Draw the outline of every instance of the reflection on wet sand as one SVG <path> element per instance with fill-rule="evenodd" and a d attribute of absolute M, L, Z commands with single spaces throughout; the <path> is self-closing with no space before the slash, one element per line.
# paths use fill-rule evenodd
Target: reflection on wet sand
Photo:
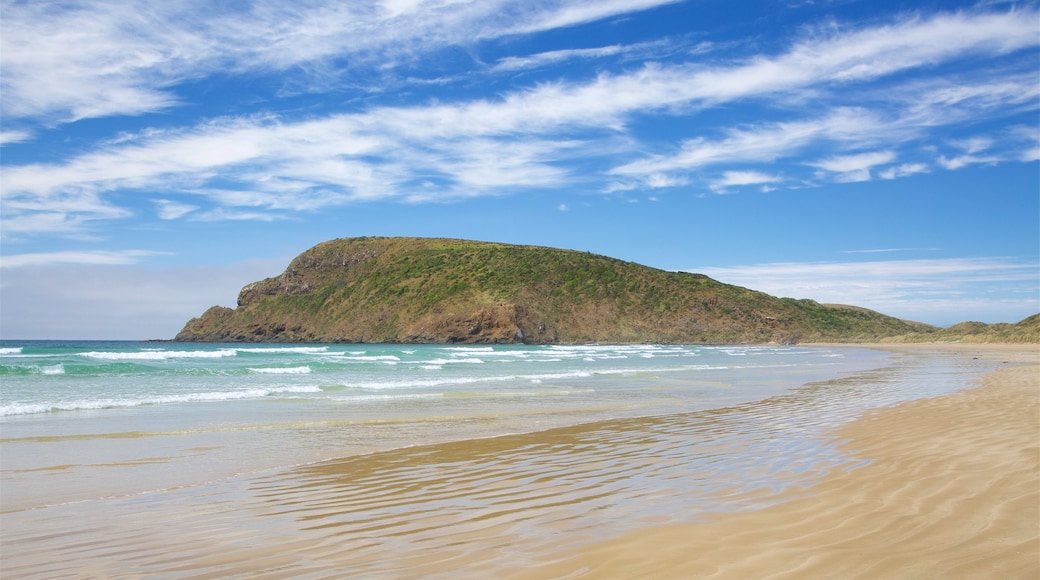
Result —
<path fill-rule="evenodd" d="M 805 387 L 767 400 L 720 409 L 654 417 L 612 420 L 538 432 L 397 449 L 184 489 L 7 514 L 4 523 L 4 570 L 13 577 L 161 575 L 165 577 L 439 577 L 477 576 L 537 564 L 548 554 L 562 553 L 649 526 L 698 521 L 711 513 L 754 510 L 801 493 L 832 470 L 855 468 L 859 460 L 840 451 L 828 432 L 870 407 L 948 391 L 967 384 L 985 365 L 950 370 L 951 361 L 909 355 L 894 366 Z"/>

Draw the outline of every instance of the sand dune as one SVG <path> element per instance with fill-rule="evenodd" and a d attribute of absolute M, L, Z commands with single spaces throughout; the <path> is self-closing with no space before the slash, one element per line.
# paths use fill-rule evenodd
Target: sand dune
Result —
<path fill-rule="evenodd" d="M 906 348 L 941 348 L 976 357 L 995 357 L 1010 364 L 987 376 L 981 388 L 876 411 L 841 429 L 839 436 L 850 439 L 844 448 L 871 463 L 861 468 L 833 474 L 802 497 L 755 512 L 725 515 L 707 523 L 672 525 L 635 532 L 519 573 L 515 577 L 635 578 L 1040 578 L 1040 350 L 1037 346 L 1005 347 L 974 345 L 937 347 L 933 345 Z"/>

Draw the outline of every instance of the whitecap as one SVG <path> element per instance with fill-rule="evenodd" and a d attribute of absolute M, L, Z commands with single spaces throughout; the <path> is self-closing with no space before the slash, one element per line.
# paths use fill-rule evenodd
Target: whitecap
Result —
<path fill-rule="evenodd" d="M 238 352 L 234 349 L 222 349 L 213 351 L 179 351 L 149 350 L 138 352 L 84 352 L 78 354 L 85 357 L 103 360 L 164 360 L 176 358 L 220 358 L 236 356 Z"/>
<path fill-rule="evenodd" d="M 482 364 L 486 361 L 478 358 L 451 358 L 447 359 L 441 358 L 424 361 L 420 364 L 434 365 L 455 364 Z"/>
<path fill-rule="evenodd" d="M 394 355 L 350 355 L 348 356 L 343 356 L 342 359 L 350 360 L 368 362 L 395 362 L 400 361 L 400 358 Z"/>
<path fill-rule="evenodd" d="M 20 347 L 2 347 L 0 350 L 0 355 L 6 355 L 21 354 L 23 349 Z"/>
<path fill-rule="evenodd" d="M 236 348 L 235 350 L 245 353 L 267 354 L 274 353 L 286 353 L 309 354 L 320 354 L 329 352 L 327 346 L 319 347 L 268 347 L 246 348 Z"/>
<path fill-rule="evenodd" d="M 307 374 L 311 373 L 311 368 L 307 366 L 302 366 L 298 367 L 287 367 L 265 368 L 249 368 L 249 371 L 261 374 Z"/>
<path fill-rule="evenodd" d="M 9 404 L 0 406 L 0 416 L 32 414 L 45 413 L 51 410 L 50 406 L 43 404 Z"/>
<path fill-rule="evenodd" d="M 285 387 L 246 389 L 246 390 L 187 393 L 152 397 L 139 399 L 92 399 L 34 404 L 11 404 L 0 407 L 0 416 L 46 413 L 58 411 L 74 411 L 137 407 L 141 406 L 184 403 L 229 401 L 261 398 L 278 394 L 321 393 L 322 389 L 317 386 L 289 386 Z"/>
<path fill-rule="evenodd" d="M 39 367 L 40 373 L 44 375 L 61 375 L 65 374 L 65 370 L 63 364 L 56 364 L 58 365 L 44 366 Z"/>
<path fill-rule="evenodd" d="M 476 352 L 485 353 L 494 351 L 493 347 L 462 346 L 457 346 L 455 347 L 444 347 L 444 350 L 453 351 L 469 352 L 471 353 Z"/>

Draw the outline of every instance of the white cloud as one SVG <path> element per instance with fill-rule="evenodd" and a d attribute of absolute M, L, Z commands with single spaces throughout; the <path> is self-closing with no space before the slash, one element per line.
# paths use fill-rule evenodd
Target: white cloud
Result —
<path fill-rule="evenodd" d="M 682 0 L 597 0 L 586 2 L 563 2 L 553 6 L 552 10 L 545 10 L 533 15 L 525 21 L 522 19 L 513 26 L 509 33 L 529 33 L 535 31 L 569 27 L 610 17 L 678 2 Z"/>
<path fill-rule="evenodd" d="M 310 62 L 306 70 L 320 70 L 330 58 L 349 58 L 355 70 L 379 68 L 448 46 L 509 35 L 565 27 L 667 4 L 672 0 L 563 1 L 530 3 L 517 1 L 394 3 L 351 2 L 328 5 L 254 3 L 246 10 L 216 9 L 193 2 L 164 2 L 139 0 L 131 10 L 122 2 L 99 0 L 91 3 L 62 5 L 29 3 L 5 5 L 2 82 L 5 114 L 15 117 L 46 117 L 67 120 L 118 114 L 131 115 L 168 108 L 180 102 L 174 91 L 179 82 L 213 73 L 284 70 Z M 679 102 L 694 99 L 717 101 L 791 90 L 820 83 L 862 81 L 969 53 L 1004 54 L 1036 44 L 1035 12 L 1011 11 L 987 14 L 946 13 L 927 20 L 911 19 L 889 25 L 807 39 L 780 56 L 755 58 L 736 66 L 700 70 L 668 88 Z M 667 87 L 647 87 L 654 93 Z"/>
<path fill-rule="evenodd" d="M 181 2 L 96 0 L 90 2 L 50 3 L 5 3 L 0 53 L 4 112 L 11 118 L 44 118 L 50 123 L 113 115 L 134 115 L 158 111 L 180 104 L 175 85 L 211 74 L 238 74 L 259 71 L 305 71 L 317 83 L 391 65 L 453 45 L 465 45 L 477 40 L 575 25 L 668 3 L 674 0 L 585 0 L 529 2 L 514 0 L 399 2 L 364 1 L 333 3 L 258 1 L 239 6 L 187 0 Z M 349 67 L 333 66 L 332 59 L 349 59 Z"/>
<path fill-rule="evenodd" d="M 759 126 L 728 129 L 724 138 L 716 140 L 701 138 L 689 140 L 682 143 L 679 152 L 672 155 L 659 155 L 621 165 L 610 172 L 620 175 L 639 175 L 693 169 L 723 163 L 755 161 L 766 162 L 795 155 L 810 145 L 823 140 L 845 141 L 854 140 L 869 140 L 884 132 L 886 123 L 869 111 L 851 108 L 840 108 L 821 118 L 807 121 L 766 123 Z"/>
<path fill-rule="evenodd" d="M 693 171 L 707 166 L 736 162 L 771 162 L 799 157 L 814 148 L 824 147 L 842 150 L 864 149 L 879 145 L 892 146 L 926 138 L 935 127 L 952 126 L 964 122 L 974 122 L 991 115 L 1002 115 L 1025 99 L 1034 107 L 1040 95 L 1040 87 L 1031 76 L 1015 76 L 991 83 L 981 79 L 970 83 L 970 90 L 956 92 L 953 85 L 904 87 L 891 89 L 897 107 L 894 111 L 846 106 L 831 108 L 817 118 L 778 122 L 767 122 L 724 129 L 721 138 L 700 137 L 683 141 L 674 153 L 652 155 L 617 166 L 610 172 L 615 175 L 637 176 L 651 173 Z M 882 153 L 863 155 L 838 156 L 825 166 L 839 169 L 840 164 L 871 162 L 881 158 Z M 885 175 L 901 176 L 928 170 L 920 161 L 909 161 Z M 839 179 L 869 179 L 870 165 L 842 172 L 831 172 Z M 1036 146 L 1034 136 L 1030 145 L 1021 146 L 1022 138 L 1008 140 L 1008 146 L 1028 151 Z M 882 163 L 896 162 L 895 152 L 889 152 L 893 155 Z M 1015 158 L 1029 157 L 1024 153 L 1016 153 Z M 961 161 L 979 158 L 969 156 Z M 950 92 L 959 93 L 955 99 Z M 982 93 L 986 98 L 976 99 Z"/>
<path fill-rule="evenodd" d="M 592 48 L 566 49 L 551 51 L 520 57 L 511 56 L 500 59 L 491 69 L 492 72 L 506 72 L 524 70 L 542 67 L 575 60 L 597 59 L 612 56 L 647 55 L 654 50 L 669 46 L 667 41 L 656 41 L 624 45 L 614 45 Z"/>
<path fill-rule="evenodd" d="M 1031 162 L 1040 161 L 1040 146 L 1038 146 L 1021 152 L 1018 158 L 1019 161 L 1026 162 Z"/>
<path fill-rule="evenodd" d="M 157 205 L 158 213 L 160 219 L 169 220 L 174 220 L 184 216 L 198 209 L 198 206 L 185 204 L 179 202 L 163 199 L 153 201 Z"/>
<path fill-rule="evenodd" d="M 884 169 L 879 172 L 879 176 L 884 179 L 894 179 L 920 173 L 928 173 L 929 167 L 923 163 L 906 163 Z"/>
<path fill-rule="evenodd" d="M 613 164 L 607 174 L 581 178 L 608 192 L 689 184 L 692 172 L 709 165 L 786 160 L 825 145 L 836 155 L 817 164 L 839 179 L 869 178 L 873 166 L 899 162 L 896 146 L 922 137 L 933 127 L 1002 111 L 1006 103 L 1035 107 L 1028 94 L 1038 94 L 1034 76 L 1022 74 L 990 79 L 983 72 L 963 80 L 963 87 L 947 83 L 892 88 L 893 101 L 859 106 L 819 107 L 819 116 L 721 128 L 715 137 L 688 138 L 669 154 L 643 154 L 650 148 L 630 135 L 628 126 L 636 116 L 681 114 L 734 99 L 765 98 L 807 90 L 820 91 L 962 56 L 1002 54 L 1039 44 L 1030 20 L 1038 13 L 950 14 L 803 40 L 784 53 L 712 68 L 694 64 L 654 65 L 584 81 L 547 83 L 492 99 L 373 109 L 294 121 L 272 116 L 218 119 L 185 129 L 141 131 L 56 164 L 6 165 L 0 179 L 5 235 L 15 232 L 73 232 L 93 222 L 130 216 L 107 194 L 141 190 L 161 199 L 160 218 L 184 217 L 196 204 L 183 196 L 203 196 L 221 208 L 190 214 L 197 219 L 278 219 L 288 212 L 311 211 L 355 201 L 386 199 L 428 201 L 569 185 L 579 179 L 567 163 L 576 159 Z M 510 25 L 489 16 L 502 5 L 396 2 L 379 6 L 339 5 L 317 9 L 258 3 L 247 15 L 219 13 L 189 30 L 158 35 L 147 51 L 122 53 L 147 35 L 130 27 L 129 16 L 107 3 L 40 18 L 57 33 L 57 48 L 37 47 L 37 32 L 21 26 L 25 13 L 5 17 L 4 54 L 4 97 L 25 115 L 48 115 L 62 110 L 119 109 L 94 93 L 124 83 L 131 93 L 141 85 L 162 98 L 172 79 L 209 72 L 210 57 L 234 70 L 303 62 L 336 54 L 359 54 L 400 41 L 401 22 L 390 26 L 386 21 L 430 16 L 431 22 L 408 32 L 407 47 L 443 46 L 459 40 L 462 30 L 482 38 L 528 28 L 562 26 L 644 8 L 662 2 L 584 3 L 553 2 L 517 8 L 520 20 Z M 68 85 L 90 103 L 29 98 L 41 87 L 20 76 L 21 66 L 35 65 L 47 79 L 49 59 L 65 58 L 64 34 L 92 45 L 83 49 L 82 62 L 72 59 Z M 146 28 L 184 15 L 181 8 L 148 3 Z M 880 174 L 891 178 L 927 170 L 920 160 L 906 160 Z M 214 43 L 226 47 L 231 37 L 245 43 L 218 57 L 208 53 Z M 979 157 L 941 158 L 948 168 L 978 161 Z M 366 26 L 377 35 L 361 40 L 343 32 Z M 31 47 L 52 51 L 37 61 L 23 53 Z M 261 44 L 254 38 L 260 22 L 272 26 Z M 715 186 L 739 185 L 739 172 L 717 181 Z M 218 34 L 207 29 L 214 21 L 229 27 Z M 886 152 L 846 154 L 885 146 Z M 90 59 L 111 58 L 109 69 Z M 90 17 L 76 29 L 73 16 Z M 98 70 L 109 70 L 111 77 L 95 78 Z"/>
<path fill-rule="evenodd" d="M 891 163 L 897 157 L 893 151 L 879 151 L 832 157 L 824 160 L 807 163 L 810 165 L 837 174 L 837 181 L 844 182 L 868 181 L 872 178 L 870 171 L 874 166 Z"/>
<path fill-rule="evenodd" d="M 106 265 L 135 264 L 143 258 L 164 254 L 160 252 L 141 250 L 129 250 L 113 251 L 91 250 L 89 251 L 62 251 L 56 252 L 7 255 L 0 257 L 0 267 L 9 268 L 63 264 L 92 265 Z"/>
<path fill-rule="evenodd" d="M 970 165 L 981 164 L 997 164 L 1005 159 L 995 156 L 960 155 L 955 157 L 949 158 L 945 156 L 941 156 L 938 161 L 940 165 L 949 170 L 956 170 Z"/>
<path fill-rule="evenodd" d="M 684 178 L 657 173 L 646 176 L 645 183 L 646 187 L 654 189 L 670 187 L 675 187 L 683 185 L 689 182 Z"/>
<path fill-rule="evenodd" d="M 711 188 L 716 191 L 724 191 L 728 188 L 736 186 L 759 185 L 766 185 L 776 183 L 783 180 L 781 177 L 767 174 L 762 172 L 754 171 L 726 171 L 721 178 L 716 180 L 712 183 Z"/>
<path fill-rule="evenodd" d="M 502 59 L 491 69 L 495 72 L 513 71 L 539 67 L 569 60 L 597 58 L 619 54 L 624 49 L 619 45 L 614 45 L 597 48 L 561 50 L 541 53 L 525 57 L 507 57 Z"/>
<path fill-rule="evenodd" d="M 9 144 L 22 142 L 30 140 L 33 136 L 31 132 L 18 130 L 0 130 L 0 147 Z"/>
<path fill-rule="evenodd" d="M 776 296 L 813 299 L 819 302 L 848 304 L 870 308 L 887 314 L 943 326 L 963 321 L 967 312 L 979 313 L 988 319 L 983 322 L 1015 322 L 1040 311 L 1040 266 L 1035 263 L 997 257 L 979 258 L 930 259 L 824 263 L 778 263 L 728 267 L 703 267 L 688 270 L 707 275 L 724 282 L 763 291 Z"/>
<path fill-rule="evenodd" d="M 975 154 L 989 149 L 993 146 L 994 142 L 993 138 L 982 136 L 961 140 L 955 141 L 951 143 L 968 154 Z"/>

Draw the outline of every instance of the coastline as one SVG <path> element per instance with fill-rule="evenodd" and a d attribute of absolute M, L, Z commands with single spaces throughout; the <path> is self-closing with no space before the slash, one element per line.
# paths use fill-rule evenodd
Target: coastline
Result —
<path fill-rule="evenodd" d="M 946 344 L 847 345 L 897 351 L 939 351 L 1008 363 L 984 377 L 980 387 L 873 411 L 838 429 L 835 435 L 848 440 L 841 448 L 870 463 L 857 469 L 830 474 L 807 495 L 753 512 L 721 515 L 710 522 L 661 526 L 637 531 L 545 562 L 510 576 L 516 578 L 566 577 L 570 578 L 679 577 L 718 578 L 917 578 L 1040 577 L 1040 345 Z"/>
<path fill-rule="evenodd" d="M 341 576 L 413 578 L 680 577 L 928 577 L 1035 577 L 1038 567 L 1023 558 L 1036 553 L 1037 473 L 1037 349 L 967 345 L 953 348 L 849 345 L 845 354 L 825 344 L 818 352 L 784 351 L 749 376 L 752 352 L 716 353 L 740 358 L 720 366 L 711 382 L 700 370 L 692 392 L 698 397 L 739 387 L 773 381 L 778 389 L 797 377 L 797 387 L 767 398 L 691 411 L 612 419 L 485 438 L 472 436 L 481 419 L 452 422 L 468 437 L 338 457 L 184 486 L 171 481 L 164 489 L 7 512 L 2 532 L 5 573 L 28 578 L 75 576 L 262 577 Z M 302 424 L 302 429 L 232 429 L 226 452 L 204 433 L 165 430 L 151 437 L 70 439 L 76 449 L 95 440 L 126 456 L 79 467 L 59 459 L 51 437 L 24 441 L 47 448 L 49 465 L 9 475 L 52 487 L 87 476 L 122 480 L 126 470 L 153 476 L 249 455 L 247 449 L 286 447 L 299 457 L 305 442 L 327 450 L 352 433 L 370 439 L 381 424 L 397 433 L 407 424 L 398 422 L 360 424 L 361 432 L 342 422 Z M 681 381 L 648 373 L 635 389 L 676 404 Z M 632 387 L 630 378 L 607 379 L 594 378 L 596 393 Z M 486 413 L 488 398 L 463 396 L 446 398 Z M 298 418 L 305 404 L 294 398 L 272 404 Z"/>

